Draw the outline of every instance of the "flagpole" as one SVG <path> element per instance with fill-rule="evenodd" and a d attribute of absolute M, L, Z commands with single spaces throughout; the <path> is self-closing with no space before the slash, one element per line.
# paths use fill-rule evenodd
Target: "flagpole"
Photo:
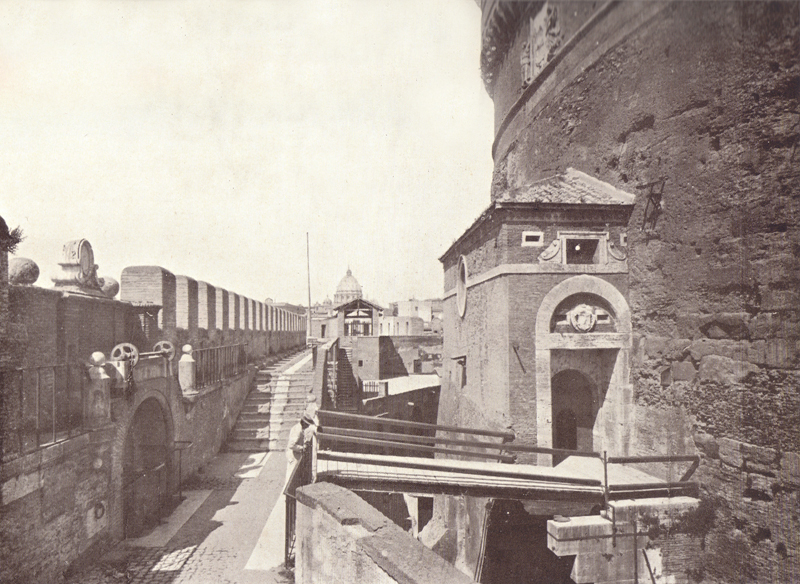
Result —
<path fill-rule="evenodd" d="M 307 231 L 307 264 L 308 286 L 308 299 L 307 322 L 307 345 L 311 337 L 311 301 L 310 278 L 310 262 L 309 239 L 309 234 Z"/>

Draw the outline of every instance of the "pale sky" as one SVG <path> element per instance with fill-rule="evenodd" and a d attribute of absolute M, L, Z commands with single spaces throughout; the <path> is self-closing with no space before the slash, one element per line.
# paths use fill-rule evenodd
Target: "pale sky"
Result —
<path fill-rule="evenodd" d="M 11 228 L 20 226 L 26 237 L 15 256 L 36 260 L 42 273 L 36 285 L 51 288 L 64 242 L 85 237 L 92 244 L 99 273 L 119 280 L 124 266 L 155 265 L 255 299 L 307 303 L 306 231 L 310 239 L 312 303 L 331 297 L 349 265 L 368 298 L 383 302 L 443 295 L 443 272 L 438 258 L 490 203 L 492 104 L 479 78 L 480 10 L 473 0 L 283 0 L 212 2 L 165 2 L 0 2 L 0 214 Z"/>

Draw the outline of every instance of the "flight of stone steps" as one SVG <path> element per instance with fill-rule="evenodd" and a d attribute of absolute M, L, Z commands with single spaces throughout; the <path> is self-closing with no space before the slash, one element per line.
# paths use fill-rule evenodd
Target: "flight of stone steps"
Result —
<path fill-rule="evenodd" d="M 257 372 L 253 387 L 247 397 L 235 425 L 228 438 L 227 451 L 254 452 L 262 452 L 272 450 L 283 451 L 286 447 L 290 429 L 301 417 L 307 405 L 307 397 L 311 389 L 313 373 L 311 360 L 296 369 L 297 364 L 310 354 L 307 350 L 299 354 L 295 354 Z M 288 370 L 297 369 L 289 374 L 284 372 Z"/>

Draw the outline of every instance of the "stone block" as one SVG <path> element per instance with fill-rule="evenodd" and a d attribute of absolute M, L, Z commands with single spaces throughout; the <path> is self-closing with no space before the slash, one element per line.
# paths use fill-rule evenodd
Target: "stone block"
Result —
<path fill-rule="evenodd" d="M 678 314 L 676 325 L 678 334 L 679 336 L 691 339 L 696 339 L 702 336 L 702 333 L 700 329 L 701 324 L 701 315 L 696 313 L 689 313 L 687 314 Z"/>
<path fill-rule="evenodd" d="M 693 438 L 696 446 L 707 456 L 711 458 L 719 458 L 719 445 L 713 435 L 700 431 L 694 433 Z"/>
<path fill-rule="evenodd" d="M 699 370 L 699 375 L 701 380 L 714 382 L 722 384 L 728 384 L 741 383 L 749 374 L 759 372 L 759 367 L 747 362 L 735 360 L 715 355 L 706 355 L 701 360 Z"/>
<path fill-rule="evenodd" d="M 777 451 L 771 448 L 758 446 L 746 443 L 742 443 L 740 448 L 745 460 L 749 463 L 758 463 L 764 465 L 774 465 L 777 461 Z"/>
<path fill-rule="evenodd" d="M 672 362 L 672 377 L 673 381 L 693 381 L 696 375 L 697 371 L 691 361 Z"/>
<path fill-rule="evenodd" d="M 765 353 L 765 364 L 770 367 L 787 368 L 791 367 L 796 360 L 796 353 L 797 347 L 794 341 L 787 339 L 771 339 L 766 342 Z"/>
<path fill-rule="evenodd" d="M 766 346 L 767 344 L 765 340 L 757 340 L 750 343 L 747 350 L 747 361 L 755 364 L 762 365 L 766 365 Z"/>
<path fill-rule="evenodd" d="M 782 483 L 795 486 L 800 485 L 800 454 L 793 452 L 784 452 L 781 457 L 780 464 L 780 473 L 779 475 Z"/>
<path fill-rule="evenodd" d="M 719 450 L 719 458 L 723 463 L 738 469 L 742 467 L 744 459 L 741 449 L 742 443 L 738 441 L 727 438 L 721 438 L 718 440 Z"/>
<path fill-rule="evenodd" d="M 761 474 L 751 473 L 747 473 L 747 488 L 771 497 L 772 493 L 772 487 L 774 479 Z"/>
<path fill-rule="evenodd" d="M 673 340 L 668 337 L 648 336 L 644 340 L 646 356 L 650 358 L 660 358 L 667 354 L 670 340 Z"/>
<path fill-rule="evenodd" d="M 750 339 L 765 339 L 775 337 L 780 330 L 781 326 L 781 320 L 778 314 L 769 312 L 762 312 L 753 317 L 748 324 Z"/>

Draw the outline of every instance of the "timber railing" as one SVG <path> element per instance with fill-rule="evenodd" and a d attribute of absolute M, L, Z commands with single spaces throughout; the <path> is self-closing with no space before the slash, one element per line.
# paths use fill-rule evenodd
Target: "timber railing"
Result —
<path fill-rule="evenodd" d="M 7 450 L 16 450 L 23 455 L 39 448 L 67 440 L 85 432 L 86 390 L 88 383 L 86 366 L 79 364 L 55 364 L 42 366 L 4 369 L 0 373 L 7 415 L 18 418 L 10 425 L 17 428 L 12 439 L 16 439 L 17 445 Z M 10 407 L 12 400 L 17 401 L 18 407 Z"/>
<path fill-rule="evenodd" d="M 192 356 L 196 363 L 195 389 L 199 389 L 220 382 L 225 379 L 237 376 L 244 372 L 248 362 L 247 349 L 247 343 L 240 343 L 231 345 L 192 350 Z"/>
<path fill-rule="evenodd" d="M 454 457 L 474 458 L 514 464 L 519 453 L 582 457 L 599 459 L 603 466 L 603 488 L 606 507 L 610 499 L 670 496 L 697 494 L 699 483 L 689 480 L 699 465 L 699 455 L 681 455 L 609 457 L 606 452 L 582 451 L 550 448 L 510 443 L 514 438 L 514 433 L 424 423 L 320 410 L 318 414 L 321 422 L 317 432 L 320 447 L 338 445 L 340 450 L 408 456 L 431 457 L 437 454 L 448 454 Z M 608 464 L 634 464 L 675 463 L 692 462 L 678 481 L 659 481 L 636 483 L 610 484 L 608 477 Z M 453 438 L 437 434 L 441 432 L 449 434 L 462 434 L 503 440 L 494 441 Z M 365 426 L 381 426 L 380 430 L 367 430 Z M 399 430 L 395 432 L 382 431 L 387 426 Z M 329 456 L 319 452 L 320 457 Z"/>

